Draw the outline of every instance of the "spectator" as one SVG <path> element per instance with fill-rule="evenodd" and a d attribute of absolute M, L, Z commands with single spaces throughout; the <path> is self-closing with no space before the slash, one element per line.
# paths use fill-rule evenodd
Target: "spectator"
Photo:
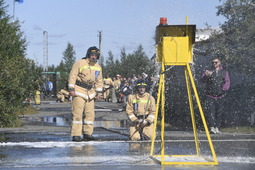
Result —
<path fill-rule="evenodd" d="M 51 97 L 51 94 L 53 89 L 53 85 L 49 78 L 48 77 L 48 81 L 46 83 L 46 97 Z"/>
<path fill-rule="evenodd" d="M 126 104 L 128 96 L 132 93 L 132 87 L 130 86 L 128 81 L 126 80 L 124 84 L 121 89 L 121 92 L 120 92 L 123 96 L 123 108 L 126 108 Z"/>
<path fill-rule="evenodd" d="M 230 80 L 228 71 L 224 69 L 219 58 L 215 58 L 211 61 L 213 65 L 211 69 L 205 71 L 202 76 L 202 81 L 206 83 L 206 97 L 207 95 L 206 101 L 207 117 L 210 129 L 210 133 L 214 134 L 219 133 L 220 133 L 219 128 L 221 127 L 222 115 L 223 113 L 224 99 L 226 95 L 226 91 L 230 88 Z"/>

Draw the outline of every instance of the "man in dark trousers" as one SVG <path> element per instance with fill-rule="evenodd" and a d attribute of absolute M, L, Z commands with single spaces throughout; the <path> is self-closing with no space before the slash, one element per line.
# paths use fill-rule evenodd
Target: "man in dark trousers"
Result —
<path fill-rule="evenodd" d="M 210 129 L 210 133 L 214 134 L 219 133 L 220 133 L 219 128 L 221 127 L 222 115 L 224 103 L 224 97 L 226 96 L 226 92 L 230 87 L 230 80 L 228 71 L 224 69 L 219 58 L 213 58 L 212 62 L 212 66 L 213 65 L 211 69 L 205 71 L 202 76 L 202 81 L 206 83 L 206 96 L 207 96 L 206 100 L 207 118 L 209 125 Z"/>

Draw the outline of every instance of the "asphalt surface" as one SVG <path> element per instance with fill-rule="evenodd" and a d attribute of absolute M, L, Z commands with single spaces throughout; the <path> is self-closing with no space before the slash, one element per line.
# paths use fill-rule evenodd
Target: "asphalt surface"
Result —
<path fill-rule="evenodd" d="M 60 103 L 45 101 L 41 105 L 33 106 L 38 109 L 39 113 L 34 115 L 24 115 L 20 117 L 23 122 L 23 126 L 19 128 L 4 128 L 0 129 L 0 169 L 97 169 L 147 169 L 211 169 L 215 170 L 220 169 L 233 169 L 252 170 L 255 166 L 255 134 L 247 134 L 227 133 L 212 135 L 211 136 L 219 164 L 218 166 L 206 165 L 161 165 L 156 161 L 150 157 L 150 141 L 139 141 L 135 142 L 129 141 L 128 134 L 128 124 L 127 117 L 120 104 L 107 102 L 96 102 L 96 115 L 94 136 L 98 140 L 87 142 L 72 142 L 70 137 L 71 107 L 71 103 Z M 193 131 L 167 131 L 165 135 L 165 155 L 192 155 L 196 153 L 193 134 Z M 199 132 L 200 155 L 211 158 L 211 154 L 206 136 L 204 132 Z M 161 144 L 159 136 L 160 132 L 158 132 L 154 154 L 160 154 L 161 150 Z M 190 158 L 184 157 L 179 161 L 205 161 L 199 158 Z M 170 158 L 169 161 L 175 161 Z"/>

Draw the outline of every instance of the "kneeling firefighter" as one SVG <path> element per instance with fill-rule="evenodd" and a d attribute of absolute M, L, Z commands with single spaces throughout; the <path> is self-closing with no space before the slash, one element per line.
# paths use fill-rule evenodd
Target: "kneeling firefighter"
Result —
<path fill-rule="evenodd" d="M 101 66 L 96 62 L 99 58 L 100 52 L 97 47 L 93 46 L 88 49 L 85 57 L 78 61 L 73 65 L 70 73 L 68 82 L 69 94 L 73 97 L 72 104 L 72 119 L 71 134 L 73 141 L 81 141 L 96 140 L 92 135 L 94 129 L 93 125 L 95 116 L 94 107 L 94 100 L 95 96 L 98 100 L 100 100 L 103 87 L 102 72 Z M 83 134 L 83 138 L 81 137 Z"/>
<path fill-rule="evenodd" d="M 147 84 L 142 80 L 136 84 L 136 92 L 128 97 L 128 100 L 126 108 L 126 112 L 128 117 L 131 121 L 132 122 L 130 126 L 130 139 L 133 140 L 150 140 L 152 137 L 153 127 L 155 116 L 156 110 L 155 105 L 155 101 L 154 97 L 150 94 L 146 92 Z"/>

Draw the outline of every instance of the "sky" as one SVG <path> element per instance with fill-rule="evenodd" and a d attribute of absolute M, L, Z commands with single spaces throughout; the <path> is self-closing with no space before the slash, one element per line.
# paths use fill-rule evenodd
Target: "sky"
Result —
<path fill-rule="evenodd" d="M 166 17 L 169 25 L 186 24 L 186 15 L 190 24 L 195 24 L 197 28 L 205 28 L 206 23 L 213 27 L 219 27 L 219 24 L 226 20 L 221 16 L 216 16 L 217 8 L 215 7 L 223 4 L 218 0 L 23 0 L 23 3 L 13 3 L 14 0 L 4 0 L 8 6 L 8 14 L 21 21 L 21 28 L 28 42 L 27 51 L 27 58 L 35 60 L 38 65 L 43 65 L 44 47 L 44 40 L 43 31 L 47 31 L 48 35 L 48 65 L 53 65 L 57 66 L 63 59 L 63 53 L 67 47 L 68 42 L 72 44 L 76 53 L 76 61 L 85 56 L 87 49 L 92 46 L 99 46 L 99 31 L 102 32 L 101 54 L 107 59 L 109 50 L 113 53 L 115 59 L 118 59 L 122 48 L 125 48 L 127 54 L 134 52 L 140 44 L 142 45 L 146 54 L 150 58 L 155 52 L 155 42 L 153 38 L 155 33 L 155 29 L 158 24 L 161 17 Z"/>

